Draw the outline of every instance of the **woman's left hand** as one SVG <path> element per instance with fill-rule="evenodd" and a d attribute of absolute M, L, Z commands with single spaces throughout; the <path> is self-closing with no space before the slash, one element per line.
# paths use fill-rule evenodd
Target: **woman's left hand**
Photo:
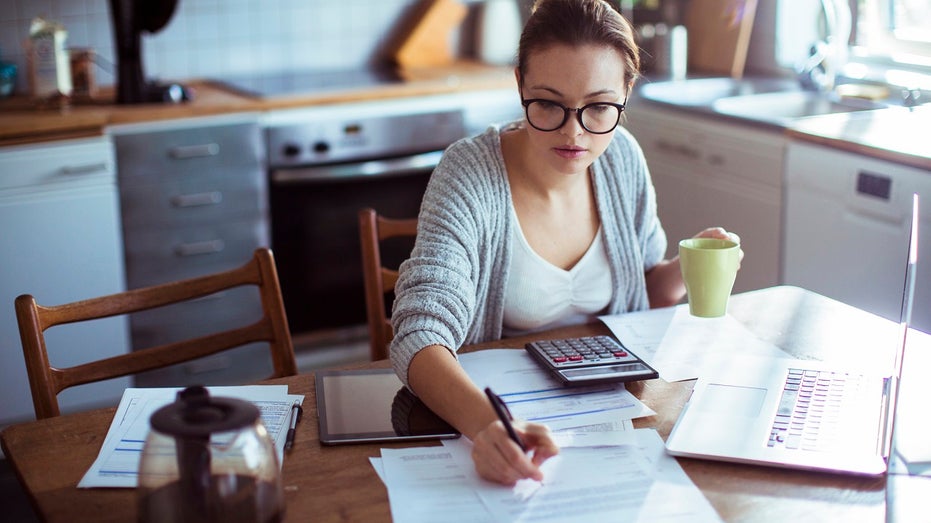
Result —
<path fill-rule="evenodd" d="M 722 227 L 711 227 L 703 230 L 694 236 L 694 238 L 713 238 L 733 241 L 739 245 L 740 245 L 740 238 L 735 232 L 729 232 Z M 739 263 L 743 260 L 744 252 L 741 247 L 739 251 L 739 257 L 738 270 L 740 266 Z"/>

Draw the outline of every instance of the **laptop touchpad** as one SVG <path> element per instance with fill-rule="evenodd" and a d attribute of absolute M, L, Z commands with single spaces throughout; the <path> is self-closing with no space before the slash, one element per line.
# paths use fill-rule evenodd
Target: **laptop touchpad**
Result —
<path fill-rule="evenodd" d="M 711 413 L 721 413 L 731 416 L 756 417 L 761 410 L 766 394 L 766 389 L 720 384 L 708 384 L 703 399 L 698 406 L 700 411 Z"/>

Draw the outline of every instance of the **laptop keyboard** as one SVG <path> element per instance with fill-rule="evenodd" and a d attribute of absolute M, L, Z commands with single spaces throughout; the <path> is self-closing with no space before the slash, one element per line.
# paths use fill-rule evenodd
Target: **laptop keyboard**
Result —
<path fill-rule="evenodd" d="M 863 375 L 790 368 L 768 442 L 768 447 L 813 451 L 833 449 L 844 444 L 845 432 L 848 428 L 843 416 L 857 415 L 855 411 L 842 414 L 845 409 L 856 410 L 863 391 Z"/>

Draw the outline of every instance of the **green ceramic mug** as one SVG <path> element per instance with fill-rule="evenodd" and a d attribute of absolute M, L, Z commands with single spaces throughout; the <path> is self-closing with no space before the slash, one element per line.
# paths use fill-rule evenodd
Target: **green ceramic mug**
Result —
<path fill-rule="evenodd" d="M 702 317 L 719 317 L 726 313 L 728 300 L 731 293 L 738 269 L 740 247 L 738 243 L 728 240 L 709 238 L 690 238 L 679 241 L 679 252 L 681 272 L 686 286 L 691 315 Z"/>

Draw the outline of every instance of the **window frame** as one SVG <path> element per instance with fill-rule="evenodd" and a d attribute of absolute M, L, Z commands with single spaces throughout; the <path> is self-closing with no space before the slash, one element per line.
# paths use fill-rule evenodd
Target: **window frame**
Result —
<path fill-rule="evenodd" d="M 901 38 L 896 35 L 892 20 L 895 0 L 850 0 L 853 15 L 850 48 L 850 57 L 853 61 L 900 67 L 925 72 L 931 71 L 931 42 L 926 42 Z M 866 43 L 859 42 L 861 33 L 861 24 L 867 24 L 864 32 L 868 32 L 870 41 Z M 865 15 L 866 21 L 862 20 Z"/>

